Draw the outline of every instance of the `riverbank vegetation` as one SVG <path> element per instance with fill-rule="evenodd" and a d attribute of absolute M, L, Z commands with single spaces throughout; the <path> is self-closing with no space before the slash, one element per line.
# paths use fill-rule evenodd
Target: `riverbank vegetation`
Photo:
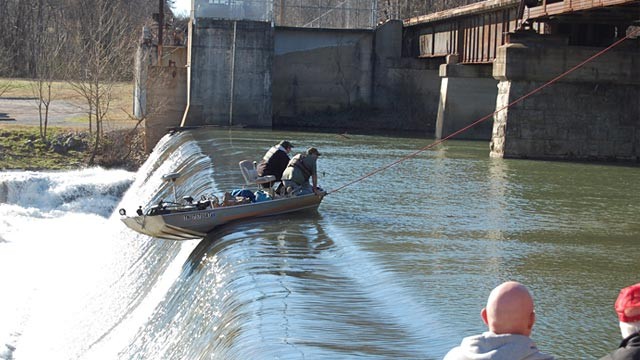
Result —
<path fill-rule="evenodd" d="M 66 170 L 84 167 L 89 165 L 136 170 L 146 157 L 143 141 L 143 129 L 140 122 L 132 118 L 130 114 L 133 86 L 126 81 L 112 84 L 114 90 L 110 101 L 112 108 L 105 120 L 105 128 L 99 149 L 94 155 L 95 141 L 94 130 L 90 130 L 88 114 L 65 118 L 61 125 L 54 123 L 48 129 L 46 136 L 42 135 L 41 128 L 37 122 L 21 121 L 0 122 L 0 170 L 16 169 L 31 170 Z M 0 87 L 7 89 L 2 97 L 16 100 L 24 99 L 26 113 L 33 117 L 37 106 L 33 93 L 36 82 L 31 80 L 17 79 L 0 79 Z M 79 109 L 86 109 L 83 99 L 66 81 L 56 81 L 51 84 L 56 97 L 51 102 L 63 101 L 69 104 L 74 104 Z"/>
<path fill-rule="evenodd" d="M 129 168 L 140 162 L 138 158 L 142 150 L 140 123 L 132 118 L 134 67 L 135 53 L 141 40 L 143 26 L 151 30 L 152 42 L 157 44 L 158 18 L 162 19 L 165 28 L 173 27 L 174 18 L 171 9 L 172 0 L 164 0 L 160 9 L 157 0 L 130 1 L 126 0 L 64 0 L 52 2 L 47 0 L 0 0 L 0 31 L 3 35 L 0 39 L 0 98 L 29 99 L 37 110 L 36 121 L 30 129 L 1 122 L 0 169 L 55 169 L 94 165 Z M 65 121 L 66 127 L 59 128 L 52 124 L 50 114 L 57 101 L 64 101 L 78 107 L 86 115 Z M 153 18 L 156 12 L 165 16 Z"/>
<path fill-rule="evenodd" d="M 87 167 L 88 160 L 92 155 L 92 136 L 86 131 L 67 128 L 51 127 L 46 141 L 41 141 L 38 127 L 28 126 L 0 125 L 0 170 L 67 170 Z M 102 150 L 94 159 L 94 166 L 100 166 L 106 168 L 121 168 L 134 171 L 144 162 L 146 156 L 144 152 L 142 132 L 136 129 L 121 129 L 108 132 L 103 140 Z"/>

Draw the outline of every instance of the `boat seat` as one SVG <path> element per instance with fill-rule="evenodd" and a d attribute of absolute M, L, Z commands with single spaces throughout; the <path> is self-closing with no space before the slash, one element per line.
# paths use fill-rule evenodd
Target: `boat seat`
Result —
<path fill-rule="evenodd" d="M 240 169 L 247 185 L 261 184 L 268 183 L 272 183 L 276 180 L 275 176 L 271 175 L 263 176 L 259 176 L 254 162 L 248 160 L 244 160 L 239 162 Z"/>

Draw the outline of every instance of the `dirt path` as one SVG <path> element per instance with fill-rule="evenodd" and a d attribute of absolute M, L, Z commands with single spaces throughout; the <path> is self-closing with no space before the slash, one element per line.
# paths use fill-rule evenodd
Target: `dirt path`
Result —
<path fill-rule="evenodd" d="M 34 99 L 16 98 L 0 98 L 0 125 L 39 126 L 40 122 L 37 104 Z M 63 100 L 56 100 L 51 103 L 49 111 L 49 117 L 48 126 L 69 128 L 88 129 L 87 114 L 87 106 L 69 101 Z M 136 121 L 107 121 L 104 125 L 106 131 L 124 128 L 130 128 L 135 126 Z"/>

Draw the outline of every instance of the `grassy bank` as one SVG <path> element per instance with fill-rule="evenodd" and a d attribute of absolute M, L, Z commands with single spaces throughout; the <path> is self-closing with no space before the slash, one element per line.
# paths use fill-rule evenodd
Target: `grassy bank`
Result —
<path fill-rule="evenodd" d="M 77 168 L 82 167 L 85 161 L 85 151 L 69 151 L 64 154 L 60 154 L 53 152 L 47 144 L 40 140 L 39 129 L 35 127 L 3 126 L 0 129 L 0 169 L 4 170 L 11 169 L 38 170 L 44 169 L 57 170 Z M 57 128 L 51 128 L 50 133 L 51 137 L 55 137 L 64 134 L 65 130 Z"/>
<path fill-rule="evenodd" d="M 39 127 L 35 121 L 21 120 L 21 115 L 26 119 L 33 116 L 35 105 L 27 102 L 27 106 L 21 107 L 19 112 L 13 111 L 10 115 L 18 121 L 0 122 L 0 170 L 18 169 L 29 170 L 64 170 L 81 168 L 89 165 L 94 143 L 94 135 L 90 133 L 88 117 L 75 115 L 64 119 L 64 126 L 52 125 L 48 127 L 46 139 L 41 139 Z M 103 126 L 106 131 L 93 165 L 109 168 L 123 168 L 135 171 L 145 158 L 141 129 L 133 130 L 137 122 L 130 117 L 132 100 L 132 85 L 128 83 L 118 83 L 113 85 L 109 112 Z M 31 99 L 35 97 L 34 82 L 20 79 L 0 79 L 0 88 L 5 90 L 1 98 L 18 99 Z M 77 93 L 70 84 L 63 82 L 54 82 L 52 88 L 52 104 L 58 101 L 65 101 L 83 107 L 87 100 Z"/>
<path fill-rule="evenodd" d="M 68 170 L 88 167 L 93 148 L 92 136 L 88 132 L 62 128 L 50 128 L 46 141 L 41 140 L 38 127 L 30 127 L 10 126 L 2 125 L 0 129 L 0 170 Z M 93 165 L 108 168 L 123 168 L 134 172 L 147 157 L 143 150 L 142 132 L 125 129 L 106 133 L 102 145 Z"/>

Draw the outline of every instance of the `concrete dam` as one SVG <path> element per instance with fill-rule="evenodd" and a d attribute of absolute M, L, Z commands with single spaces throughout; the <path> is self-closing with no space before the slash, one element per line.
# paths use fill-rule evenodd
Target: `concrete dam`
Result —
<path fill-rule="evenodd" d="M 217 5 L 210 0 L 193 0 L 187 43 L 182 46 L 165 46 L 143 41 L 137 56 L 136 115 L 145 118 L 148 150 L 172 126 L 219 126 L 310 129 L 342 132 L 377 131 L 409 132 L 414 136 L 481 140 L 487 141 L 488 155 L 498 157 L 565 160 L 640 162 L 640 1 L 619 0 L 541 2 L 505 0 L 489 0 L 408 19 L 380 21 L 374 2 L 312 9 L 288 7 L 282 2 L 227 2 Z M 582 67 L 548 85 L 552 80 L 583 61 Z M 490 118 L 464 132 L 455 132 L 483 117 Z M 525 99 L 517 99 L 540 87 L 545 88 Z"/>

